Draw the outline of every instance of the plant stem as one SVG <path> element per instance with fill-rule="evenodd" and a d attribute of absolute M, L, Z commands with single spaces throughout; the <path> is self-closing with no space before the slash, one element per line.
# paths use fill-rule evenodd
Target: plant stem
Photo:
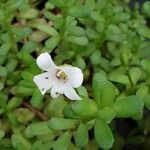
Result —
<path fill-rule="evenodd" d="M 37 116 L 43 120 L 46 121 L 48 121 L 48 117 L 44 114 L 39 111 L 31 106 L 29 103 L 25 102 L 23 102 L 23 106 L 24 106 L 30 110 Z"/>

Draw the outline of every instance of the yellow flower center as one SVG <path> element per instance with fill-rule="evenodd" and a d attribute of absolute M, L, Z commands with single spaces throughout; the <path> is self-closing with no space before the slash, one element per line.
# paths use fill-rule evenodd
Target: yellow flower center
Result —
<path fill-rule="evenodd" d="M 65 80 L 63 81 L 67 80 L 67 76 L 63 70 L 59 69 L 56 73 L 56 77 L 61 80 Z"/>

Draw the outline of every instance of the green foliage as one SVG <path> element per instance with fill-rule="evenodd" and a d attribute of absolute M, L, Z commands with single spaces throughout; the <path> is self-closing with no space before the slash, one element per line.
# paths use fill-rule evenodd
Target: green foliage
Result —
<path fill-rule="evenodd" d="M 120 150 L 125 143 L 134 144 L 132 143 L 143 144 L 143 149 L 149 148 L 149 139 L 148 139 L 150 119 L 145 115 L 143 118 L 143 112 L 148 115 L 150 108 L 150 43 L 150 29 L 146 20 L 150 17 L 150 3 L 148 0 L 140 6 L 137 2 L 131 10 L 129 0 L 69 0 L 48 0 L 47 2 L 35 0 L 0 0 L 0 116 L 0 149 L 5 150 L 48 150 L 52 149 L 57 150 L 71 150 L 90 149 L 97 150 L 98 148 Z M 37 56 L 43 52 L 49 52 L 56 64 L 60 65 L 66 63 L 80 68 L 84 75 L 84 81 L 82 86 L 77 89 L 78 94 L 82 97 L 82 101 L 68 101 L 63 95 L 53 100 L 48 93 L 43 97 L 33 81 L 34 76 L 41 73 L 36 63 Z M 130 118 L 136 122 L 137 126 L 126 137 L 126 141 L 115 131 L 117 120 L 122 120 L 125 118 Z"/>
<path fill-rule="evenodd" d="M 97 119 L 94 127 L 94 132 L 95 138 L 99 146 L 104 149 L 109 149 L 111 148 L 114 141 L 113 135 L 110 129 L 110 128 L 106 122 L 102 120 Z"/>

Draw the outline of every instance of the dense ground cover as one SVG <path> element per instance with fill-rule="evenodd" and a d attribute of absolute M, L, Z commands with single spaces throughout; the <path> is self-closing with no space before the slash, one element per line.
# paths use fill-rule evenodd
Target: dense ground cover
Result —
<path fill-rule="evenodd" d="M 28 0 L 1 0 L 0 3 L 0 117 L 0 150 L 10 150 L 14 149 L 21 150 L 48 150 L 52 149 L 57 150 L 73 150 L 84 149 L 88 150 L 107 149 L 111 149 L 118 150 L 122 149 L 129 150 L 138 149 L 149 150 L 150 146 L 150 93 L 149 89 L 150 85 L 150 30 L 149 26 L 150 14 L 150 1 L 108 0 Z M 33 81 L 34 76 L 43 72 L 38 67 L 36 63 L 36 59 L 42 52 L 49 52 L 54 61 L 57 65 L 67 64 L 81 68 L 84 75 L 84 83 L 75 91 L 82 97 L 82 101 L 71 101 L 62 95 L 55 99 L 52 98 L 49 93 L 42 96 L 38 88 Z"/>

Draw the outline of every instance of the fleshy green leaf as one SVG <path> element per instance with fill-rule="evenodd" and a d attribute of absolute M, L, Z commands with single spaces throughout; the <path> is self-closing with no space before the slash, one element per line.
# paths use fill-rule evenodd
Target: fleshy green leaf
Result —
<path fill-rule="evenodd" d="M 31 103 L 33 107 L 41 109 L 43 106 L 43 96 L 42 96 L 40 91 L 38 90 L 40 89 L 35 89 L 32 96 L 31 101 Z"/>
<path fill-rule="evenodd" d="M 98 112 L 98 116 L 99 118 L 104 120 L 108 123 L 112 121 L 111 120 L 115 118 L 116 114 L 116 112 L 114 112 L 111 108 L 107 107 L 104 108 Z"/>
<path fill-rule="evenodd" d="M 0 46 L 0 56 L 6 55 L 9 51 L 11 49 L 11 45 L 8 41 L 7 43 L 4 43 L 4 44 Z"/>
<path fill-rule="evenodd" d="M 54 145 L 53 149 L 56 150 L 67 150 L 69 146 L 71 138 L 71 134 L 69 132 L 65 132 L 67 133 L 62 134 L 57 140 L 54 144 Z"/>
<path fill-rule="evenodd" d="M 136 67 L 132 68 L 129 70 L 129 72 L 133 85 L 134 83 L 135 85 L 140 78 L 142 73 L 140 69 Z"/>
<path fill-rule="evenodd" d="M 49 119 L 48 125 L 50 129 L 55 130 L 60 130 L 71 129 L 75 128 L 78 123 L 78 120 L 72 119 L 67 119 L 56 117 L 54 119 L 53 117 L 50 121 Z"/>
<path fill-rule="evenodd" d="M 18 97 L 14 97 L 10 100 L 9 101 L 7 105 L 7 109 L 9 110 L 12 110 L 17 107 L 21 105 L 22 102 L 22 98 Z"/>
<path fill-rule="evenodd" d="M 43 22 L 40 20 L 31 20 L 33 21 L 29 22 L 29 26 L 36 28 L 39 30 L 49 34 L 50 35 L 57 35 L 58 33 L 53 27 L 49 26 L 44 22 Z"/>
<path fill-rule="evenodd" d="M 130 86 L 131 84 L 128 76 L 124 74 L 122 74 L 118 72 L 114 72 L 116 71 L 112 72 L 109 74 L 109 79 L 112 81 L 120 83 L 126 85 Z"/>
<path fill-rule="evenodd" d="M 31 143 L 21 135 L 19 134 L 13 134 L 11 138 L 13 147 L 18 150 L 29 150 L 31 147 Z"/>
<path fill-rule="evenodd" d="M 70 25 L 72 26 L 68 26 L 67 30 L 72 34 L 76 36 L 84 36 L 85 34 L 85 33 L 84 29 L 78 26 L 76 26 Z"/>
<path fill-rule="evenodd" d="M 88 137 L 88 130 L 86 125 L 84 124 L 80 124 L 76 132 L 75 137 L 75 141 L 76 145 L 80 147 L 81 148 L 85 147 L 88 142 L 89 138 Z"/>
<path fill-rule="evenodd" d="M 48 50 L 52 50 L 58 45 L 60 38 L 60 36 L 58 35 L 54 35 L 56 36 L 53 36 L 47 40 L 46 39 L 45 45 Z"/>
<path fill-rule="evenodd" d="M 48 127 L 48 123 L 46 122 L 36 122 L 38 123 L 33 123 L 26 127 L 25 131 L 25 135 L 28 137 L 32 137 L 46 134 L 52 134 L 52 132 Z"/>
<path fill-rule="evenodd" d="M 77 5 L 73 7 L 72 7 L 68 10 L 68 14 L 75 17 L 80 18 L 89 16 L 92 10 L 91 6 L 90 6 L 86 4 L 87 5 L 83 5 L 79 6 L 81 5 Z"/>
<path fill-rule="evenodd" d="M 95 51 L 90 57 L 91 63 L 94 65 L 98 65 L 100 61 L 101 57 L 101 52 L 99 51 Z"/>
<path fill-rule="evenodd" d="M 150 73 L 150 61 L 145 59 L 141 61 L 141 63 L 144 69 L 149 73 Z"/>
<path fill-rule="evenodd" d="M 5 132 L 4 131 L 0 129 L 0 140 L 5 136 Z"/>
<path fill-rule="evenodd" d="M 122 13 L 119 13 L 112 17 L 112 20 L 116 23 L 124 22 L 130 19 L 130 14 L 129 14 L 125 12 L 120 12 Z"/>
<path fill-rule="evenodd" d="M 86 36 L 81 36 L 81 37 L 70 35 L 71 36 L 67 36 L 66 39 L 67 41 L 73 43 L 83 46 L 87 44 L 88 44 L 89 41 L 88 40 Z"/>
<path fill-rule="evenodd" d="M 100 148 L 105 149 L 110 149 L 112 147 L 114 140 L 113 135 L 110 128 L 107 123 L 103 120 L 97 119 L 95 123 L 94 129 L 94 133 L 96 141 L 98 144 Z"/>
<path fill-rule="evenodd" d="M 16 0 L 11 0 L 7 1 L 7 3 L 5 5 L 4 10 L 6 10 L 6 13 L 10 14 L 11 13 L 17 9 L 22 5 L 25 0 L 18 0 L 20 1 Z"/>
<path fill-rule="evenodd" d="M 87 118 L 95 116 L 98 109 L 96 104 L 95 101 L 87 98 L 84 98 L 80 101 L 76 101 L 71 103 L 70 106 L 72 111 L 76 116 L 83 117 Z"/>
<path fill-rule="evenodd" d="M 144 103 L 148 110 L 149 109 L 150 111 L 150 95 L 148 93 L 148 95 L 144 97 Z"/>
<path fill-rule="evenodd" d="M 146 26 L 142 25 L 141 25 L 137 27 L 137 31 L 138 33 L 146 38 L 150 38 L 150 28 Z"/>
<path fill-rule="evenodd" d="M 17 118 L 17 121 L 23 123 L 30 121 L 34 118 L 34 113 L 29 110 L 26 108 L 20 108 L 22 107 L 18 108 L 13 111 Z"/>
<path fill-rule="evenodd" d="M 150 16 L 150 2 L 148 1 L 146 1 L 143 6 L 144 11 L 146 14 Z"/>
<path fill-rule="evenodd" d="M 113 110 L 117 113 L 116 116 L 118 117 L 125 118 L 129 117 L 133 117 L 137 115 L 143 111 L 144 102 L 143 101 L 141 97 L 140 99 L 140 97 L 136 95 L 131 95 L 133 96 L 128 96 L 123 99 L 119 99 L 115 101 L 112 107 Z"/>

